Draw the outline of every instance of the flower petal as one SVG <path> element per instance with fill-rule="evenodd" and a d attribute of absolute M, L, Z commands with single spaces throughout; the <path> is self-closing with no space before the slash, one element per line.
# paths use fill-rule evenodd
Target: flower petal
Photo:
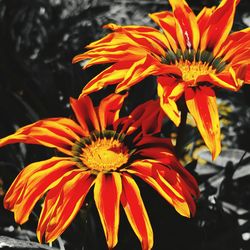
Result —
<path fill-rule="evenodd" d="M 73 120 L 65 118 L 53 118 L 51 119 L 45 119 L 23 127 L 19 129 L 13 134 L 4 138 L 0 139 L 0 146 L 3 146 L 9 144 L 21 142 L 29 144 L 37 144 L 49 147 L 55 147 L 60 151 L 66 154 L 71 155 L 71 146 L 73 145 L 73 141 L 80 139 L 79 135 L 83 135 L 84 132 Z"/>
<path fill-rule="evenodd" d="M 221 150 L 220 135 L 220 128 L 218 111 L 216 103 L 216 97 L 213 90 L 210 87 L 203 86 L 194 89 L 192 88 L 187 88 L 185 92 L 186 103 L 190 113 L 194 117 L 197 126 L 203 138 L 205 143 L 211 152 L 212 154 L 212 158 L 215 159 L 219 154 Z"/>
<path fill-rule="evenodd" d="M 141 128 L 142 134 L 155 134 L 161 131 L 162 123 L 164 115 L 164 114 L 159 106 L 159 101 L 157 100 L 150 100 L 136 107 L 131 113 L 128 117 L 124 117 L 119 119 L 114 125 L 115 130 L 116 128 L 117 130 L 119 126 L 122 126 L 121 131 L 122 133 L 126 133 L 127 135 L 131 134 L 137 130 Z"/>
<path fill-rule="evenodd" d="M 158 55 L 164 56 L 165 55 L 165 51 L 164 49 L 167 41 L 165 36 L 163 35 L 157 30 L 151 27 L 141 26 L 132 25 L 128 26 L 119 26 L 115 24 L 111 23 L 104 26 L 104 27 L 109 28 L 116 32 L 120 32 L 125 34 L 132 40 L 136 43 L 137 43 L 139 48 L 143 47 L 149 51 L 154 53 Z"/>
<path fill-rule="evenodd" d="M 217 57 L 223 57 L 223 61 L 231 61 L 235 56 L 236 55 L 241 54 L 245 49 L 248 50 L 249 50 L 248 46 L 250 38 L 250 27 L 246 28 L 237 32 L 234 32 L 230 34 L 222 45 L 217 55 Z"/>
<path fill-rule="evenodd" d="M 85 133 L 85 137 L 89 135 L 89 131 L 97 130 L 100 131 L 99 121 L 98 120 L 97 115 L 94 108 L 92 101 L 89 96 L 80 96 L 79 99 L 77 99 L 71 98 L 70 101 L 71 106 L 73 110 L 78 121 L 83 129 Z"/>
<path fill-rule="evenodd" d="M 85 64 L 83 68 L 85 69 L 95 64 L 117 62 L 121 60 L 121 57 L 123 62 L 125 61 L 129 61 L 136 60 L 142 57 L 146 56 L 147 53 L 143 47 L 136 47 L 129 44 L 123 44 L 119 45 L 108 45 L 104 47 L 98 47 L 90 50 L 82 54 L 75 56 L 73 61 L 74 63 L 91 58 L 93 59 L 91 60 Z"/>
<path fill-rule="evenodd" d="M 147 161 L 157 162 L 170 168 L 177 172 L 181 177 L 187 184 L 187 190 L 195 197 L 199 197 L 199 191 L 197 187 L 197 183 L 195 179 L 181 164 L 176 157 L 174 148 L 172 144 L 171 139 L 167 138 L 162 138 L 154 137 L 149 135 L 143 137 L 136 145 L 137 149 L 136 154 L 138 154 Z"/>
<path fill-rule="evenodd" d="M 200 47 L 201 51 L 205 50 L 213 50 L 213 54 L 216 55 L 218 52 L 222 44 L 226 39 L 228 35 L 231 30 L 235 13 L 236 4 L 237 0 L 222 0 L 220 4 L 216 9 L 211 15 L 207 23 L 207 27 L 203 34 L 201 36 L 201 42 Z"/>
<path fill-rule="evenodd" d="M 173 121 L 176 126 L 179 126 L 180 122 L 180 114 L 176 104 L 176 101 L 180 98 L 183 93 L 185 89 L 185 83 L 183 82 L 178 82 L 178 80 L 177 79 L 173 77 L 161 76 L 162 77 L 158 77 L 158 95 L 160 99 L 160 103 L 161 107 L 168 117 Z"/>
<path fill-rule="evenodd" d="M 108 126 L 113 125 L 116 120 L 118 120 L 119 116 L 119 113 L 124 101 L 124 100 L 127 96 L 127 94 L 123 95 L 117 94 L 112 94 L 108 96 L 101 101 L 98 109 L 98 113 L 100 122 L 101 129 L 103 130 L 107 128 Z"/>
<path fill-rule="evenodd" d="M 117 243 L 118 239 L 118 233 L 119 221 L 120 213 L 119 215 L 120 203 L 120 197 L 122 190 L 121 178 L 119 173 L 114 172 L 107 174 L 99 173 L 97 176 L 94 189 L 94 197 L 95 201 L 100 217 L 105 234 L 107 242 L 109 249 L 114 248 Z"/>
<path fill-rule="evenodd" d="M 153 75 L 162 75 L 168 73 L 168 74 L 172 73 L 173 74 L 180 75 L 180 71 L 175 65 L 171 65 L 161 64 L 157 59 L 150 55 L 145 56 L 147 57 L 141 59 L 141 60 L 136 61 L 128 70 L 122 82 L 118 84 L 116 88 L 116 92 L 120 92 L 127 89 L 141 81 L 148 76 Z"/>
<path fill-rule="evenodd" d="M 137 185 L 133 179 L 129 175 L 124 173 L 122 176 L 122 182 L 123 188 L 121 198 L 121 202 L 126 214 L 130 224 L 134 231 L 137 236 L 141 242 L 142 250 L 150 250 L 153 246 L 153 233 L 151 225 L 149 219 L 148 215 L 144 206 L 143 200 L 142 200 L 139 189 Z"/>
<path fill-rule="evenodd" d="M 169 0 L 170 3 L 172 7 L 174 15 L 176 19 L 176 31 L 177 37 L 181 47 L 182 51 L 184 51 L 187 49 L 192 49 L 197 50 L 199 44 L 200 38 L 199 28 L 196 19 L 196 17 L 192 10 L 188 5 L 185 0 Z"/>
<path fill-rule="evenodd" d="M 195 214 L 196 207 L 190 193 L 188 192 L 187 185 L 185 182 L 177 172 L 162 165 L 156 162 L 151 161 L 145 161 L 141 160 L 143 161 L 138 161 L 133 163 L 127 171 L 130 173 L 135 174 L 151 186 L 168 202 L 172 205 L 179 214 L 186 217 L 190 217 L 190 213 Z"/>
<path fill-rule="evenodd" d="M 10 187 L 5 196 L 4 203 L 5 208 L 10 210 L 15 213 L 15 219 L 17 223 L 22 224 L 27 221 L 30 214 L 35 204 L 44 194 L 48 190 L 54 186 L 59 182 L 63 175 L 74 168 L 75 163 L 68 158 L 54 157 L 48 160 L 37 162 L 31 164 L 22 170 Z"/>
<path fill-rule="evenodd" d="M 242 64 L 244 65 L 240 65 L 236 70 L 236 74 L 237 78 L 243 80 L 244 82 L 245 83 L 250 84 L 250 64 Z"/>
<path fill-rule="evenodd" d="M 72 171 L 68 174 L 64 176 L 58 184 L 58 185 L 51 189 L 48 193 L 45 200 L 39 220 L 38 224 L 37 233 L 39 241 L 41 243 L 43 235 L 45 231 L 46 242 L 52 242 L 65 231 L 76 215 L 81 207 L 88 192 L 94 182 L 94 178 L 87 172 L 83 172 L 82 169 L 78 169 Z"/>
<path fill-rule="evenodd" d="M 209 20 L 215 9 L 215 6 L 214 6 L 210 8 L 205 7 L 201 10 L 197 17 L 197 21 L 199 28 L 200 32 L 200 36 L 201 38 L 203 34 L 207 27 Z"/>
<path fill-rule="evenodd" d="M 157 25 L 161 27 L 164 33 L 167 38 L 169 43 L 166 43 L 167 48 L 168 47 L 172 46 L 171 47 L 174 52 L 176 52 L 178 48 L 177 42 L 176 27 L 175 19 L 172 13 L 168 11 L 162 11 L 164 12 L 160 12 L 149 14 L 149 16 Z"/>
<path fill-rule="evenodd" d="M 196 82 L 208 82 L 214 85 L 234 91 L 237 91 L 242 86 L 242 82 L 241 80 L 236 78 L 236 74 L 234 70 L 230 67 L 229 69 L 222 72 L 218 74 L 212 74 L 200 76 L 197 78 Z"/>
<path fill-rule="evenodd" d="M 87 84 L 83 89 L 81 95 L 86 95 L 101 89 L 106 86 L 116 84 L 122 81 L 133 64 L 132 62 L 118 62 L 104 70 L 90 81 Z"/>

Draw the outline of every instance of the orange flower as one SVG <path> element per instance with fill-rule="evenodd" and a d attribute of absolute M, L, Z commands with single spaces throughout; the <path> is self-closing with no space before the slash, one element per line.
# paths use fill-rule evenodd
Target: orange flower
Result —
<path fill-rule="evenodd" d="M 108 248 L 112 248 L 117 244 L 118 238 L 119 215 L 120 203 L 122 204 L 128 219 L 135 233 L 141 242 L 143 249 L 151 249 L 153 244 L 153 231 L 137 185 L 132 176 L 137 176 L 149 184 L 183 216 L 189 217 L 195 213 L 195 204 L 193 198 L 197 198 L 199 193 L 196 181 L 183 166 L 179 163 L 174 154 L 172 145 L 169 139 L 152 136 L 160 131 L 163 116 L 158 101 L 149 101 L 137 107 L 129 116 L 119 118 L 119 112 L 126 95 L 112 94 L 101 101 L 99 107 L 93 107 L 91 99 L 87 96 L 81 97 L 77 100 L 71 98 L 71 105 L 78 123 L 69 118 L 55 118 L 42 120 L 19 129 L 15 133 L 0 140 L 0 146 L 20 142 L 31 144 L 37 144 L 55 148 L 66 156 L 56 157 L 31 164 L 22 170 L 9 189 L 4 200 L 4 207 L 14 212 L 16 222 L 21 224 L 26 222 L 36 202 L 46 194 L 37 229 L 37 235 L 40 243 L 45 235 L 46 242 L 52 242 L 67 228 L 81 207 L 89 190 L 93 186 L 94 199 L 106 237 Z"/>
<path fill-rule="evenodd" d="M 160 27 L 162 32 L 150 27 L 140 26 L 118 26 L 112 23 L 104 26 L 114 31 L 103 38 L 87 46 L 90 50 L 75 57 L 73 62 L 78 62 L 87 59 L 92 59 L 84 65 L 84 69 L 95 64 L 108 63 L 115 63 L 90 81 L 83 89 L 83 95 L 100 89 L 107 85 L 118 84 L 115 92 L 119 92 L 136 84 L 149 75 L 158 76 L 158 94 L 160 98 L 160 104 L 162 108 L 177 127 L 180 123 L 180 114 L 176 102 L 181 96 L 185 96 L 187 108 L 195 120 L 198 128 L 207 146 L 215 159 L 221 150 L 220 137 L 220 127 L 215 94 L 213 88 L 216 86 L 236 91 L 242 86 L 243 82 L 250 82 L 249 58 L 250 54 L 250 28 L 229 34 L 232 27 L 237 0 L 222 0 L 218 7 L 205 8 L 196 16 L 184 0 L 169 0 L 174 12 L 165 11 L 149 15 Z"/>

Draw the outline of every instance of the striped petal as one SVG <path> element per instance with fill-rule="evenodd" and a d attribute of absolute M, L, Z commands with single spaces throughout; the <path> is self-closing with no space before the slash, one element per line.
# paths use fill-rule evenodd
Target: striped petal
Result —
<path fill-rule="evenodd" d="M 177 79 L 173 77 L 161 76 L 162 77 L 158 77 L 158 83 L 157 87 L 158 91 L 158 95 L 160 99 L 160 103 L 161 107 L 168 117 L 173 121 L 176 126 L 179 126 L 181 118 L 180 119 L 180 114 L 178 108 L 176 104 L 176 101 L 180 98 L 183 93 L 185 89 L 185 85 L 187 85 L 183 82 L 178 82 L 178 80 Z"/>
<path fill-rule="evenodd" d="M 188 217 L 195 214 L 196 208 L 194 201 L 189 190 L 188 185 L 176 171 L 162 165 L 157 162 L 144 160 L 140 161 L 137 161 L 133 163 L 127 171 L 136 175 L 146 182 L 151 186 L 168 202 L 174 207 L 177 212 L 183 216 Z"/>
<path fill-rule="evenodd" d="M 200 76 L 197 78 L 196 82 L 208 82 L 216 86 L 217 86 L 228 89 L 233 91 L 237 91 L 242 85 L 243 81 L 239 79 L 236 75 L 236 73 L 233 68 L 230 67 L 226 72 L 226 70 L 218 74 L 212 74 Z"/>
<path fill-rule="evenodd" d="M 169 0 L 170 3 L 172 7 L 174 15 L 176 19 L 176 31 L 177 37 L 181 47 L 182 51 L 184 51 L 187 49 L 192 49 L 197 50 L 199 44 L 200 38 L 199 28 L 196 19 L 196 17 L 192 10 L 188 5 L 185 0 Z"/>
<path fill-rule="evenodd" d="M 144 137 L 135 145 L 138 149 L 135 153 L 141 155 L 138 157 L 142 157 L 148 161 L 158 162 L 163 165 L 167 166 L 177 172 L 181 177 L 187 184 L 187 190 L 195 197 L 199 197 L 199 192 L 197 188 L 197 183 L 195 179 L 181 164 L 176 157 L 174 148 L 172 144 L 171 139 L 167 138 L 162 138 L 154 137 L 149 135 Z"/>
<path fill-rule="evenodd" d="M 86 137 L 88 134 L 89 136 L 89 131 L 97 130 L 100 131 L 100 127 L 96 112 L 95 111 L 92 101 L 89 96 L 82 96 L 77 99 L 71 98 L 70 101 L 71 106 L 79 123 L 85 132 Z"/>
<path fill-rule="evenodd" d="M 73 60 L 73 63 L 79 62 L 88 59 L 93 58 L 84 65 L 83 69 L 85 69 L 95 64 L 106 63 L 111 63 L 120 61 L 122 57 L 122 61 L 129 61 L 136 60 L 142 57 L 146 56 L 147 53 L 143 47 L 136 47 L 129 44 L 122 44 L 120 45 L 111 45 L 103 47 L 98 47 L 90 50 L 82 54 L 75 56 Z"/>
<path fill-rule="evenodd" d="M 126 133 L 127 135 L 131 134 L 140 128 L 143 135 L 148 134 L 155 134 L 161 131 L 162 123 L 164 117 L 164 113 L 162 111 L 159 106 L 159 101 L 157 100 L 150 100 L 136 107 L 131 113 L 128 117 L 124 117 L 119 119 L 114 125 L 114 128 L 117 129 L 121 126 L 121 131 L 122 133 Z"/>
<path fill-rule="evenodd" d="M 176 24 L 175 19 L 172 13 L 168 11 L 162 11 L 164 12 L 160 12 L 149 14 L 149 16 L 163 31 L 168 41 L 168 43 L 166 43 L 167 47 L 171 47 L 174 52 L 176 52 L 178 48 L 176 30 Z"/>
<path fill-rule="evenodd" d="M 124 100 L 127 96 L 127 94 L 125 95 L 116 94 L 112 94 L 101 100 L 98 110 L 98 112 L 100 123 L 101 129 L 103 130 L 107 128 L 108 126 L 113 125 L 115 121 L 117 121 L 119 117 L 119 113 L 124 101 Z"/>
<path fill-rule="evenodd" d="M 242 53 L 245 49 L 249 50 L 250 31 L 250 27 L 246 28 L 237 32 L 234 32 L 230 34 L 222 45 L 217 55 L 217 57 L 223 57 L 223 60 L 226 61 L 231 61 L 234 56 Z"/>
<path fill-rule="evenodd" d="M 57 148 L 60 151 L 66 154 L 71 155 L 71 147 L 74 141 L 79 139 L 84 133 L 80 126 L 76 124 L 73 120 L 65 118 L 53 118 L 49 119 L 41 120 L 32 124 L 26 126 L 19 129 L 13 134 L 4 138 L 0 139 L 0 146 L 3 146 L 9 144 L 21 142 L 29 144 L 37 144 L 49 147 Z"/>
<path fill-rule="evenodd" d="M 152 52 L 158 55 L 164 56 L 165 54 L 165 50 L 164 50 L 166 42 L 167 42 L 166 37 L 159 32 L 159 31 L 153 28 L 144 26 L 137 26 L 133 25 L 129 26 L 120 26 L 110 23 L 112 24 L 105 25 L 104 27 L 112 29 L 114 31 L 124 33 L 132 40 L 139 45 L 137 46 L 146 48 L 149 52 Z"/>
<path fill-rule="evenodd" d="M 194 118 L 197 126 L 203 138 L 205 143 L 211 152 L 212 154 L 212 158 L 215 159 L 219 154 L 221 150 L 220 135 L 220 128 L 218 111 L 216 103 L 216 97 L 214 91 L 209 87 L 202 86 L 194 89 L 192 88 L 187 88 L 185 92 L 185 97 L 187 106 L 191 114 Z"/>
<path fill-rule="evenodd" d="M 199 28 L 200 32 L 200 36 L 201 38 L 208 25 L 209 21 L 209 20 L 215 9 L 215 7 L 211 7 L 211 8 L 204 7 L 200 12 L 197 17 L 197 21 Z"/>
<path fill-rule="evenodd" d="M 15 213 L 15 219 L 17 223 L 22 224 L 27 221 L 30 214 L 33 208 L 36 203 L 47 191 L 53 187 L 58 184 L 63 175 L 74 168 L 75 163 L 70 160 L 71 159 L 65 158 L 54 157 L 48 160 L 37 162 L 31 164 L 22 170 L 15 180 L 12 184 L 5 196 L 4 200 L 4 204 L 5 208 L 10 210 Z"/>
<path fill-rule="evenodd" d="M 120 174 L 115 172 L 111 172 L 113 173 L 107 174 L 99 173 L 97 176 L 94 189 L 94 197 L 97 209 L 99 213 L 109 249 L 114 248 L 117 243 L 118 239 L 118 233 L 119 221 L 120 213 L 119 215 L 120 203 L 120 197 L 122 189 L 122 186 Z"/>
<path fill-rule="evenodd" d="M 55 187 L 50 190 L 46 196 L 41 213 L 38 224 L 37 231 L 39 242 L 42 242 L 42 238 L 45 232 L 46 242 L 52 242 L 62 234 L 72 221 L 78 212 L 81 207 L 88 192 L 94 182 L 94 178 L 88 172 L 84 172 L 80 169 L 72 171 L 63 177 L 59 183 Z"/>
<path fill-rule="evenodd" d="M 226 39 L 232 27 L 235 13 L 236 4 L 237 0 L 222 0 L 220 4 L 216 9 L 211 15 L 207 23 L 207 27 L 201 37 L 201 42 L 200 47 L 201 51 L 206 50 L 204 49 L 211 50 L 212 50 L 215 56 L 218 52 L 222 44 Z"/>
<path fill-rule="evenodd" d="M 141 60 L 136 61 L 128 70 L 122 82 L 118 84 L 116 88 L 116 92 L 120 92 L 127 89 L 141 81 L 147 77 L 151 75 L 155 75 L 172 74 L 180 75 L 180 70 L 174 65 L 170 65 L 162 64 L 156 59 L 152 56 L 151 55 L 147 55 L 146 57 L 141 59 Z"/>
<path fill-rule="evenodd" d="M 81 95 L 86 95 L 101 89 L 105 87 L 106 86 L 116 84 L 124 80 L 125 77 L 130 68 L 132 67 L 133 63 L 131 62 L 118 62 L 103 71 L 95 77 L 89 82 L 87 84 L 83 89 Z"/>
<path fill-rule="evenodd" d="M 140 241 L 142 246 L 142 250 L 148 250 L 152 249 L 153 243 L 153 233 L 149 218 L 147 213 L 142 199 L 140 193 L 139 189 L 132 177 L 124 173 L 122 176 L 122 182 L 123 188 L 121 198 L 121 202 L 124 209 L 129 222 L 135 233 Z"/>

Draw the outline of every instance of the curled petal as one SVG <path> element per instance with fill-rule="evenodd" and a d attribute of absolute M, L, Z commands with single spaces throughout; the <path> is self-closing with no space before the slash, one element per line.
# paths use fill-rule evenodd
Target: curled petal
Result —
<path fill-rule="evenodd" d="M 74 63 L 88 59 L 92 58 L 92 60 L 88 61 L 84 66 L 83 68 L 85 69 L 95 64 L 116 62 L 120 61 L 122 56 L 123 63 L 125 61 L 137 60 L 136 59 L 136 58 L 140 58 L 144 56 L 146 56 L 147 53 L 143 47 L 135 47 L 129 44 L 123 44 L 119 45 L 111 45 L 103 47 L 98 47 L 90 50 L 82 54 L 75 56 L 74 60 L 73 61 Z"/>
<path fill-rule="evenodd" d="M 237 66 L 236 73 L 237 78 L 242 79 L 240 80 L 244 81 L 244 83 L 250 84 L 250 64 L 246 64 L 244 65 L 240 65 L 238 68 Z"/>
<path fill-rule="evenodd" d="M 233 91 L 237 91 L 242 86 L 242 82 L 238 77 L 237 79 L 236 74 L 234 70 L 230 67 L 228 71 L 223 71 L 222 73 L 216 74 L 212 74 L 200 76 L 197 78 L 196 82 L 208 82 L 216 86 L 217 86 L 228 89 Z"/>
<path fill-rule="evenodd" d="M 141 242 L 142 248 L 144 250 L 150 250 L 153 245 L 153 233 L 149 219 L 142 199 L 140 193 L 139 189 L 132 177 L 124 173 L 122 176 L 122 182 L 123 188 L 121 198 L 121 202 L 124 209 L 129 222 L 135 233 Z"/>
<path fill-rule="evenodd" d="M 94 197 L 95 201 L 101 220 L 105 234 L 107 242 L 107 244 L 110 249 L 114 248 L 117 243 L 118 239 L 119 216 L 120 216 L 119 212 L 120 204 L 120 198 L 122 190 L 122 186 L 120 174 L 115 172 L 111 172 L 113 173 L 107 174 L 99 173 L 96 179 L 94 190 Z"/>
<path fill-rule="evenodd" d="M 179 126 L 180 122 L 180 114 L 176 104 L 176 101 L 180 98 L 183 93 L 185 89 L 185 83 L 183 82 L 178 82 L 178 80 L 177 79 L 173 77 L 161 76 L 162 77 L 158 77 L 158 95 L 160 99 L 160 103 L 161 107 L 168 117 L 173 121 L 176 126 Z"/>
<path fill-rule="evenodd" d="M 185 92 L 185 97 L 187 106 L 191 114 L 194 118 L 197 126 L 203 138 L 205 143 L 209 149 L 212 154 L 212 158 L 215 159 L 219 154 L 221 150 L 220 135 L 220 128 L 218 111 L 216 101 L 216 97 L 213 90 L 209 87 L 203 86 L 195 89 L 191 88 L 187 88 Z"/>
<path fill-rule="evenodd" d="M 42 237 L 45 232 L 45 236 L 46 242 L 50 242 L 54 241 L 57 237 L 61 235 L 69 225 L 77 214 L 83 203 L 87 193 L 94 182 L 94 178 L 87 172 L 83 172 L 80 168 L 72 171 L 65 175 L 57 185 L 49 191 L 46 197 L 39 220 L 37 229 L 37 233 L 39 242 L 42 242 Z"/>
<path fill-rule="evenodd" d="M 75 163 L 67 158 L 54 157 L 49 160 L 33 163 L 23 169 L 12 184 L 5 196 L 4 203 L 5 208 L 10 210 L 15 213 L 15 219 L 17 223 L 22 224 L 27 221 L 30 214 L 34 206 L 39 199 L 44 195 L 46 191 L 58 184 L 63 175 L 74 168 Z"/>
<path fill-rule="evenodd" d="M 125 77 L 127 73 L 133 64 L 132 62 L 118 62 L 103 71 L 95 77 L 89 82 L 87 84 L 84 88 L 81 94 L 82 95 L 86 95 L 101 89 L 106 86 L 116 84 L 124 80 Z"/>
<path fill-rule="evenodd" d="M 132 45 L 137 46 L 137 43 L 136 43 L 124 33 L 117 32 L 113 32 L 98 40 L 87 45 L 86 48 L 90 49 L 94 48 L 110 46 L 110 45 L 117 46 L 124 44 L 128 44 Z M 76 56 L 73 60 L 73 62 L 78 62 L 77 58 Z"/>

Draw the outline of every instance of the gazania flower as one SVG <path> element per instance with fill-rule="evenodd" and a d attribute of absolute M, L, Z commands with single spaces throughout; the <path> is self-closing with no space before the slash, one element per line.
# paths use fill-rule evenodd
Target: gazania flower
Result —
<path fill-rule="evenodd" d="M 150 101 L 139 106 L 127 117 L 119 118 L 119 114 L 125 95 L 114 94 L 107 97 L 101 101 L 99 107 L 94 107 L 91 100 L 87 95 L 76 100 L 71 98 L 71 103 L 77 122 L 67 118 L 55 118 L 42 120 L 19 129 L 15 133 L 0 140 L 0 146 L 20 142 L 55 148 L 66 156 L 58 156 L 31 164 L 22 170 L 13 183 L 6 194 L 4 201 L 5 208 L 14 212 L 16 222 L 21 224 L 26 222 L 36 202 L 45 195 L 44 201 L 37 228 L 37 235 L 40 243 L 45 235 L 46 242 L 53 242 L 69 225 L 81 207 L 88 192 L 93 186 L 94 199 L 106 237 L 108 248 L 112 248 L 117 244 L 119 219 L 120 202 L 125 212 L 127 217 L 135 233 L 141 242 L 143 249 L 151 249 L 153 244 L 153 231 L 138 187 L 132 176 L 137 176 L 153 187 L 164 198 L 183 216 L 189 217 L 195 213 L 195 204 L 193 198 L 197 198 L 199 192 L 195 180 L 176 159 L 169 139 L 153 136 L 154 133 L 158 133 L 161 127 L 162 117 L 157 101 Z"/>
<path fill-rule="evenodd" d="M 118 26 L 114 24 L 103 26 L 114 31 L 103 38 L 87 46 L 90 50 L 75 57 L 73 61 L 76 62 L 87 59 L 92 59 L 84 66 L 86 68 L 95 64 L 108 63 L 115 63 L 90 81 L 83 89 L 83 95 L 100 89 L 107 85 L 117 84 L 116 93 L 136 84 L 149 75 L 154 75 L 158 77 L 158 92 L 161 107 L 173 122 L 178 126 L 181 118 L 176 102 L 183 95 L 188 109 L 195 120 L 198 128 L 207 146 L 212 153 L 214 159 L 221 151 L 220 138 L 220 127 L 214 86 L 236 91 L 246 82 L 250 81 L 249 59 L 250 53 L 250 37 L 249 28 L 230 34 L 238 0 L 222 0 L 218 7 L 205 8 L 196 16 L 184 0 L 169 0 L 174 12 L 164 11 L 149 15 L 161 29 L 161 32 L 154 28 L 142 26 Z"/>

